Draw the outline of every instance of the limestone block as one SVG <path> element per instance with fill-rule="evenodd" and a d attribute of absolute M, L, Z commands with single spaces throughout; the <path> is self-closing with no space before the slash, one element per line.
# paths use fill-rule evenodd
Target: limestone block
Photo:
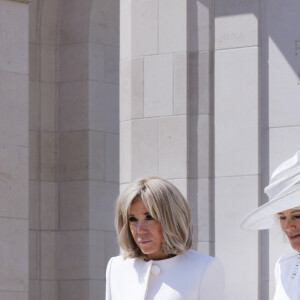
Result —
<path fill-rule="evenodd" d="M 187 98 L 187 92 L 188 94 L 187 87 L 188 77 L 187 66 L 187 54 L 185 53 L 177 53 L 179 54 L 174 54 L 174 114 L 177 115 L 182 114 L 186 114 L 187 112 L 187 105 L 188 107 Z"/>
<path fill-rule="evenodd" d="M 46 82 L 55 82 L 56 80 L 56 69 L 57 65 L 56 60 L 56 53 L 57 49 L 55 45 L 41 45 L 40 48 L 40 54 L 41 58 L 40 65 L 40 77 L 41 81 Z M 63 67 L 65 66 L 60 66 Z"/>
<path fill-rule="evenodd" d="M 40 136 L 38 132 L 32 131 L 30 132 L 29 133 L 29 179 L 34 180 L 38 180 L 40 175 L 39 165 L 40 153 Z"/>
<path fill-rule="evenodd" d="M 28 291 L 28 225 L 28 221 L 24 219 L 0 218 L 0 230 L 1 252 L 2 267 L 0 271 L 0 290 L 5 291 Z"/>
<path fill-rule="evenodd" d="M 106 266 L 110 258 L 114 256 L 120 255 L 120 248 L 117 242 L 117 239 L 115 230 L 113 231 L 104 231 L 104 239 L 105 243 L 104 252 L 104 260 L 105 258 L 104 264 L 105 268 L 102 270 L 105 272 Z M 105 279 L 105 273 L 103 273 L 102 274 L 101 278 Z"/>
<path fill-rule="evenodd" d="M 56 178 L 57 157 L 56 156 L 56 135 L 55 133 L 47 132 L 42 132 L 41 135 L 41 155 L 40 160 L 41 179 L 43 180 L 50 181 L 54 181 Z"/>
<path fill-rule="evenodd" d="M 29 215 L 29 229 L 32 230 L 36 230 L 40 229 L 40 182 L 38 181 L 34 181 L 30 180 L 29 183 L 29 207 L 28 211 Z"/>
<path fill-rule="evenodd" d="M 26 294 L 27 298 L 25 299 L 28 300 L 28 296 L 29 296 L 29 299 L 36 300 L 40 299 L 40 295 L 39 283 L 41 283 L 37 280 L 29 280 L 29 289 L 28 293 L 29 295 Z M 19 292 L 18 294 L 20 294 Z M 7 299 L 6 297 L 5 299 Z"/>
<path fill-rule="evenodd" d="M 211 193 L 211 180 L 208 178 L 202 178 L 200 179 L 189 179 L 188 186 L 188 191 L 189 197 L 188 201 L 191 208 L 192 214 L 193 223 L 194 231 L 194 240 L 200 243 L 208 243 L 204 245 L 208 245 L 212 240 L 212 225 L 213 220 L 211 216 L 212 212 Z"/>
<path fill-rule="evenodd" d="M 200 115 L 196 116 L 190 116 L 189 119 L 189 160 L 188 164 L 189 172 L 191 178 L 206 177 L 211 177 L 211 164 L 212 160 L 211 153 L 211 143 L 210 139 L 211 127 L 211 117 L 208 115 Z"/>
<path fill-rule="evenodd" d="M 158 53 L 158 46 L 159 12 L 158 14 L 159 9 L 158 0 L 141 1 L 139 0 L 131 0 L 131 55 L 134 56 L 152 55 Z"/>
<path fill-rule="evenodd" d="M 131 160 L 132 171 L 132 175 L 129 181 L 131 181 L 139 177 L 150 176 L 157 176 L 159 173 L 159 154 L 158 150 L 159 140 L 159 123 L 158 119 L 152 118 L 154 119 L 146 119 L 136 120 L 132 121 L 132 137 L 132 142 L 131 155 L 126 159 Z"/>
<path fill-rule="evenodd" d="M 89 135 L 87 131 L 75 131 L 73 132 L 64 132 L 60 133 L 60 170 L 60 180 L 71 180 L 88 179 L 89 173 Z"/>
<path fill-rule="evenodd" d="M 89 144 L 89 178 L 95 180 L 99 180 L 104 181 L 106 178 L 106 167 L 110 162 L 115 171 L 118 167 L 111 160 L 110 154 L 106 154 L 106 134 L 102 132 L 96 131 L 90 131 L 89 138 L 90 139 Z M 115 149 L 115 151 L 111 153 L 113 158 L 114 156 L 117 160 L 117 156 L 113 154 L 119 149 Z M 112 175 L 109 172 L 108 175 Z"/>
<path fill-rule="evenodd" d="M 59 213 L 58 206 L 58 190 L 57 183 L 55 182 L 41 182 L 41 229 L 44 230 L 57 230 L 59 222 L 58 217 Z"/>
<path fill-rule="evenodd" d="M 39 44 L 32 42 L 30 43 L 29 44 L 29 80 L 35 82 L 40 80 L 41 64 L 40 66 L 41 52 L 41 48 Z"/>
<path fill-rule="evenodd" d="M 81 280 L 71 280 L 61 281 L 59 285 L 59 291 L 60 299 L 62 300 L 66 300 L 70 299 L 75 300 L 90 299 L 90 294 L 89 287 L 90 281 L 85 279 Z M 98 295 L 97 296 L 95 299 L 97 299 Z"/>
<path fill-rule="evenodd" d="M 89 39 L 89 21 L 91 9 L 91 1 L 85 1 L 65 0 L 60 7 L 61 13 L 64 17 L 61 20 L 61 25 L 58 38 L 59 44 L 63 44 L 78 43 L 87 42 Z"/>
<path fill-rule="evenodd" d="M 209 52 L 201 52 L 199 53 L 189 53 L 188 58 L 188 75 L 189 107 L 188 105 L 190 115 L 207 114 L 211 113 L 211 105 L 212 105 L 210 100 L 211 96 L 210 61 Z"/>
<path fill-rule="evenodd" d="M 159 53 L 163 53 L 178 52 L 186 51 L 187 47 L 187 0 L 160 0 L 159 3 Z"/>
<path fill-rule="evenodd" d="M 28 300 L 28 291 L 16 291 L 18 292 L 12 291 L 0 291 L 0 298 L 7 300 Z"/>
<path fill-rule="evenodd" d="M 105 298 L 106 282 L 105 280 L 94 280 L 90 282 L 89 289 L 90 289 L 89 292 L 91 299 L 103 299 Z"/>
<path fill-rule="evenodd" d="M 233 0 L 221 1 L 223 0 L 217 0 L 214 5 L 215 11 L 215 45 L 216 49 L 221 49 L 254 46 L 258 45 L 258 29 L 259 7 L 259 1 L 241 1 L 238 3 Z"/>
<path fill-rule="evenodd" d="M 57 105 L 56 98 L 57 88 L 55 83 L 41 83 L 41 97 L 40 102 L 41 100 L 40 109 L 40 114 L 41 130 L 46 131 L 55 131 L 57 128 Z"/>
<path fill-rule="evenodd" d="M 40 130 L 40 93 L 41 87 L 39 82 L 37 82 L 29 81 L 29 105 L 28 109 L 29 109 L 28 121 L 29 130 L 33 130 L 37 131 Z"/>
<path fill-rule="evenodd" d="M 33 1 L 30 3 L 29 10 L 29 42 L 32 43 L 38 43 L 40 42 L 39 38 L 39 34 L 38 34 L 36 29 L 37 27 L 37 17 L 36 17 L 38 14 L 38 3 L 37 1 Z M 55 2 L 54 0 L 53 2 Z"/>
<path fill-rule="evenodd" d="M 159 176 L 166 178 L 178 178 L 187 177 L 187 121 L 186 116 L 178 116 L 172 117 L 160 118 L 159 123 Z"/>
<path fill-rule="evenodd" d="M 30 280 L 37 279 L 38 277 L 39 258 L 38 255 L 38 232 L 36 231 L 30 230 L 29 233 L 29 241 L 28 245 L 29 249 L 29 278 Z"/>
<path fill-rule="evenodd" d="M 90 43 L 88 49 L 89 47 L 89 54 L 88 52 L 89 62 L 89 67 L 88 65 L 89 71 L 89 78 L 92 80 L 101 81 L 105 81 L 105 74 L 104 76 L 105 70 L 105 45 L 100 44 L 96 43 Z"/>
<path fill-rule="evenodd" d="M 0 26 L 1 30 L 0 43 L 0 70 L 3 71 L 25 74 L 28 74 L 28 5 L 17 5 L 16 3 L 8 1 L 0 1 Z"/>
<path fill-rule="evenodd" d="M 59 289 L 59 285 L 58 281 L 43 280 L 42 282 L 41 280 L 41 296 L 43 300 L 53 300 L 58 299 Z"/>
<path fill-rule="evenodd" d="M 120 9 L 119 11 L 120 2 L 117 0 L 104 0 L 102 1 L 92 1 L 91 9 L 90 14 L 90 29 L 89 27 L 90 41 L 93 42 L 118 47 L 119 45 L 119 23 Z"/>
<path fill-rule="evenodd" d="M 86 280 L 89 276 L 89 247 L 86 245 L 89 245 L 89 232 L 84 230 L 79 231 L 63 231 L 59 232 L 59 243 L 60 245 L 58 253 L 59 279 L 64 280 L 68 280 L 63 282 L 69 282 L 73 279 L 82 279 Z M 68 299 L 77 299 L 71 297 Z M 84 297 L 78 299 L 84 299 Z M 80 282 L 76 281 L 78 284 Z"/>
<path fill-rule="evenodd" d="M 73 44 L 61 45 L 59 49 L 60 49 L 60 59 L 59 61 L 60 77 L 59 77 L 61 81 L 74 81 L 87 80 L 89 76 L 89 45 L 86 43 L 79 43 L 77 44 Z"/>
<path fill-rule="evenodd" d="M 76 82 L 66 82 L 60 84 L 60 94 L 59 109 L 60 113 L 59 118 L 60 126 L 62 131 L 73 130 L 77 130 L 88 129 L 88 101 L 89 85 L 87 81 L 78 81 Z"/>
<path fill-rule="evenodd" d="M 259 282 L 259 270 L 258 231 L 245 231 L 240 228 L 240 224 L 243 218 L 250 212 L 258 206 L 258 188 L 259 180 L 258 176 L 243 176 L 241 177 L 230 177 L 216 178 L 215 185 L 215 254 L 222 262 L 225 270 L 226 282 L 226 291 L 228 299 L 237 299 L 242 298 L 246 300 L 256 300 Z M 243 281 L 240 280 L 241 273 L 243 273 Z"/>
<path fill-rule="evenodd" d="M 188 50 L 192 52 L 203 51 L 208 51 L 210 46 L 210 0 L 189 0 L 188 3 Z"/>
<path fill-rule="evenodd" d="M 89 243 L 89 255 L 90 271 L 89 269 L 90 278 L 97 279 L 105 279 L 105 277 L 106 263 L 104 258 L 105 252 L 104 248 L 106 247 L 105 245 L 107 244 L 105 240 L 104 234 L 106 234 L 102 231 L 96 230 L 90 230 L 89 234 L 90 238 Z"/>
<path fill-rule="evenodd" d="M 164 55 L 152 56 L 145 57 L 144 73 L 144 113 L 145 117 L 165 116 L 173 114 L 173 55 L 169 54 Z"/>
<path fill-rule="evenodd" d="M 120 121 L 130 120 L 131 118 L 131 105 L 132 107 L 131 100 L 132 102 L 131 95 L 131 87 L 132 83 L 131 76 L 132 72 L 131 69 L 132 65 L 130 59 L 125 59 L 127 60 L 121 60 L 120 63 L 120 99 L 119 103 L 120 109 Z"/>
<path fill-rule="evenodd" d="M 60 185 L 60 207 L 59 211 L 60 223 L 60 228 L 63 230 L 81 230 L 89 228 L 89 215 L 90 203 L 89 196 L 89 185 L 88 181 L 82 180 L 83 181 L 61 182 Z"/>
<path fill-rule="evenodd" d="M 216 52 L 215 107 L 215 172 L 216 176 L 228 176 L 254 174 L 258 174 L 258 130 L 259 118 L 258 95 L 257 59 L 258 51 L 256 47 L 243 49 L 223 51 Z"/>
<path fill-rule="evenodd" d="M 131 61 L 131 112 L 131 116 L 133 119 L 136 118 L 143 118 L 144 114 L 144 58 L 132 58 Z M 130 74 L 126 75 L 130 77 Z"/>
<path fill-rule="evenodd" d="M 188 187 L 187 178 L 180 178 L 178 179 L 171 179 L 167 180 L 169 181 L 176 186 L 185 198 L 186 199 L 187 199 L 188 191 Z"/>
<path fill-rule="evenodd" d="M 89 128 L 94 130 L 105 131 L 113 133 L 119 133 L 119 89 L 117 85 L 113 84 L 91 81 L 89 84 L 90 104 L 89 107 Z"/>
<path fill-rule="evenodd" d="M 213 255 L 213 243 L 211 242 L 200 242 L 196 243 L 195 247 L 198 252 L 208 255 Z"/>
<path fill-rule="evenodd" d="M 105 48 L 105 67 L 104 72 L 105 78 L 105 82 L 113 84 L 119 84 L 119 47 L 106 45 Z"/>
<path fill-rule="evenodd" d="M 115 201 L 118 196 L 119 192 L 119 188 L 118 183 L 105 182 L 99 181 L 89 181 L 89 203 L 85 205 L 89 207 L 89 225 L 91 229 L 109 231 L 114 231 L 114 219 Z"/>
<path fill-rule="evenodd" d="M 131 122 L 121 122 L 120 125 L 120 182 L 122 183 L 131 181 L 131 174 L 132 170 L 131 165 L 131 158 L 132 144 L 131 137 L 132 139 L 131 128 Z"/>
<path fill-rule="evenodd" d="M 1 143 L 4 143 L 17 145 L 28 146 L 28 94 L 27 96 L 28 88 L 28 75 L 17 74 L 5 72 L 0 72 L 0 97 L 1 101 L 0 108 L 0 137 Z"/>
<path fill-rule="evenodd" d="M 0 216 L 3 217 L 28 219 L 28 149 L 24 147 L 20 147 L 0 145 L 0 163 L 1 167 L 0 176 L 1 203 L 0 210 Z"/>
<path fill-rule="evenodd" d="M 58 272 L 57 271 L 58 266 L 57 265 L 57 247 L 58 249 L 57 242 L 58 238 L 57 237 L 58 233 L 54 231 L 42 231 L 41 234 L 41 278 L 44 280 L 53 280 L 57 279 Z"/>
<path fill-rule="evenodd" d="M 113 182 L 118 183 L 119 181 L 119 136 L 118 134 L 114 134 L 106 133 L 105 136 L 105 180 L 109 182 Z"/>
<path fill-rule="evenodd" d="M 273 172 L 276 167 L 284 161 L 293 156 L 296 152 L 300 150 L 299 143 L 300 126 L 292 126 L 291 127 L 271 128 L 269 130 L 269 179 Z"/>
<path fill-rule="evenodd" d="M 132 3 L 131 5 L 132 0 L 122 0 L 124 1 L 120 1 L 120 59 L 129 58 L 131 57 L 131 38 L 132 34 L 131 27 L 131 9 Z"/>
<path fill-rule="evenodd" d="M 46 1 L 42 3 L 42 17 L 40 21 L 41 31 L 40 37 L 41 39 L 41 43 L 50 44 L 54 45 L 57 41 L 57 25 L 59 21 L 59 15 L 60 17 L 59 8 L 59 1 L 57 0 L 53 0 L 55 1 Z M 32 5 L 36 6 L 37 1 L 33 1 L 30 5 L 30 9 Z M 36 19 L 37 14 L 38 13 L 34 14 L 34 15 Z M 31 20 L 30 20 L 30 22 L 35 22 Z M 35 31 L 35 29 L 37 27 L 33 27 Z"/>

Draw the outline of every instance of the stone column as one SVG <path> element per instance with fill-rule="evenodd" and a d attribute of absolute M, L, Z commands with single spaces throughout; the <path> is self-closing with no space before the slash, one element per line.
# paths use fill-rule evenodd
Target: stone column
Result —
<path fill-rule="evenodd" d="M 283 0 L 278 0 L 274 1 L 265 1 L 262 7 L 262 69 L 262 86 L 264 111 L 263 118 L 263 138 L 267 155 L 265 155 L 263 181 L 264 186 L 268 184 L 271 174 L 278 165 L 288 158 L 294 155 L 296 151 L 299 151 L 300 119 L 299 115 L 300 107 L 300 76 L 300 51 L 299 47 L 300 43 L 299 27 L 300 23 L 299 17 L 300 5 L 299 1 L 290 1 L 288 7 Z M 270 231 L 269 242 L 269 247 L 264 249 L 265 255 L 265 260 L 267 261 L 263 286 L 267 294 L 269 288 L 269 298 L 266 297 L 262 299 L 273 299 L 275 290 L 274 275 L 274 267 L 277 259 L 285 252 L 290 250 L 289 243 L 284 239 L 280 229 L 276 227 Z"/>
<path fill-rule="evenodd" d="M 28 300 L 28 5 L 23 3 L 0 0 L 0 7 L 0 113 L 0 162 L 1 166 L 0 179 L 1 200 L 0 213 L 0 254 L 1 260 L 0 283 L 0 298 L 10 300 L 18 299 L 23 300 Z"/>
<path fill-rule="evenodd" d="M 226 272 L 227 299 L 239 299 L 252 300 L 259 299 L 261 270 L 259 269 L 260 255 L 258 232 L 243 232 L 239 227 L 243 217 L 259 205 L 260 197 L 260 128 L 259 52 L 259 1 L 244 1 L 216 0 L 215 5 L 215 203 L 216 213 L 215 217 L 216 227 L 215 235 L 216 245 L 216 254 L 223 262 Z"/>

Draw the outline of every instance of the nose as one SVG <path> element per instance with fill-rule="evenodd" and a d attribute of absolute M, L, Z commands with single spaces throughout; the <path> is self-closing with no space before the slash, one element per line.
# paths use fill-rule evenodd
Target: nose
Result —
<path fill-rule="evenodd" d="M 142 221 L 138 221 L 137 225 L 137 229 L 136 227 L 138 233 L 142 233 L 146 232 L 147 228 L 146 224 L 144 220 L 140 220 Z"/>

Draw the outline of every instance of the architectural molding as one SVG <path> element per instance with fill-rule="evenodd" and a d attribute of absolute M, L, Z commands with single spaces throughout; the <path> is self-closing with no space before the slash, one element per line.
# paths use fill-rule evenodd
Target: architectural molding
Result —
<path fill-rule="evenodd" d="M 31 0 L 10 0 L 8 1 L 12 1 L 16 2 L 29 4 L 29 3 L 33 1 Z"/>

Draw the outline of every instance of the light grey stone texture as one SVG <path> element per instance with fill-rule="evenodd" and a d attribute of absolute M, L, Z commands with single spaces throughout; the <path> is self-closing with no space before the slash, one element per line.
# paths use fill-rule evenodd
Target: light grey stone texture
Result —
<path fill-rule="evenodd" d="M 46 45 L 42 44 L 40 47 L 41 62 L 40 65 L 40 77 L 42 82 L 55 82 L 56 78 L 56 46 L 52 45 Z"/>
<path fill-rule="evenodd" d="M 11 144 L 24 146 L 28 146 L 28 133 L 23 130 L 26 128 L 28 123 L 28 110 L 27 95 L 24 100 L 24 96 L 28 91 L 28 75 L 19 74 L 15 73 L 3 72 L 0 71 L 0 96 L 1 100 L 0 119 L 0 136 L 1 144 Z"/>
<path fill-rule="evenodd" d="M 142 176 L 158 176 L 159 172 L 159 152 L 158 148 L 159 142 L 159 120 L 155 118 L 151 119 L 147 119 L 135 120 L 131 122 L 131 149 L 129 155 L 125 158 L 131 162 L 131 176 L 129 181 L 131 181 Z"/>
<path fill-rule="evenodd" d="M 211 113 L 211 103 L 210 99 L 211 95 L 210 72 L 210 56 L 209 52 L 198 52 L 188 53 L 188 97 L 189 95 L 188 110 L 190 115 L 207 114 Z"/>
<path fill-rule="evenodd" d="M 57 160 L 56 153 L 55 148 L 56 150 L 56 134 L 51 132 L 42 132 L 41 134 L 40 147 L 41 151 L 40 156 L 41 161 L 40 162 L 41 178 L 42 180 L 53 181 L 56 179 L 56 164 Z"/>
<path fill-rule="evenodd" d="M 144 116 L 144 58 L 132 58 L 131 61 L 131 112 L 131 116 L 133 119 L 136 118 L 143 118 Z"/>
<path fill-rule="evenodd" d="M 188 164 L 189 170 L 189 176 L 192 178 L 206 178 L 211 176 L 211 164 L 213 158 L 211 152 L 211 135 L 210 137 L 212 123 L 210 115 L 194 115 L 189 117 L 188 125 L 189 127 L 189 132 L 188 137 L 189 141 L 188 146 L 189 160 Z"/>
<path fill-rule="evenodd" d="M 55 231 L 42 231 L 41 234 L 41 279 L 44 280 L 53 280 L 57 279 L 58 274 L 57 265 L 57 259 L 58 261 L 57 255 L 58 251 L 57 250 L 57 239 L 58 233 Z"/>
<path fill-rule="evenodd" d="M 0 291 L 20 291 L 24 292 L 28 290 L 28 221 L 24 219 L 0 218 L 0 240 L 3 241 L 1 245 L 2 267 L 0 271 Z"/>
<path fill-rule="evenodd" d="M 59 91 L 60 95 L 59 108 L 59 117 L 60 127 L 62 131 L 73 130 L 80 130 L 88 128 L 88 118 L 89 110 L 88 105 L 89 81 L 76 81 L 74 82 L 70 82 L 60 83 Z"/>
<path fill-rule="evenodd" d="M 89 106 L 88 110 L 89 116 L 89 128 L 93 130 L 106 131 L 106 132 L 117 133 L 119 132 L 119 127 L 118 123 L 119 113 L 118 101 L 119 97 L 119 89 L 117 85 L 107 83 L 103 83 L 94 81 L 90 81 L 89 86 Z"/>
<path fill-rule="evenodd" d="M 0 38 L 1 42 L 0 53 L 0 70 L 2 71 L 25 74 L 28 74 L 28 28 L 24 25 L 28 23 L 28 6 L 8 1 L 0 1 L 0 22 L 1 34 Z"/>
<path fill-rule="evenodd" d="M 38 181 L 29 181 L 29 201 L 28 208 L 29 226 L 29 230 L 38 230 L 40 227 L 40 182 Z"/>
<path fill-rule="evenodd" d="M 120 98 L 119 102 L 120 110 L 120 121 L 126 121 L 131 119 L 131 111 L 132 107 L 131 102 L 131 85 L 132 81 L 131 74 L 131 60 L 129 59 L 125 59 L 120 61 Z"/>
<path fill-rule="evenodd" d="M 28 149 L 24 147 L 0 145 L 0 163 L 1 167 L 0 176 L 1 203 L 0 210 L 0 217 L 7 217 L 12 218 L 12 222 L 15 218 L 28 219 L 28 197 L 26 196 L 28 192 L 28 183 L 27 179 L 28 169 Z M 0 284 L 1 286 L 1 279 Z"/>
<path fill-rule="evenodd" d="M 259 118 L 258 95 L 258 79 L 257 75 L 258 69 L 257 65 L 258 51 L 256 47 L 242 49 L 218 51 L 216 55 L 215 101 L 215 172 L 217 177 L 253 174 L 258 174 L 258 126 Z"/>
<path fill-rule="evenodd" d="M 39 133 L 35 131 L 31 131 L 30 133 L 29 131 L 29 179 L 32 180 L 37 180 L 39 179 L 40 171 L 39 163 L 40 151 L 40 137 Z"/>
<path fill-rule="evenodd" d="M 41 83 L 40 88 L 41 92 L 40 99 L 40 105 L 37 105 L 40 110 L 40 127 L 42 131 L 55 131 L 57 128 L 57 105 L 56 101 L 57 85 L 54 83 L 50 83 L 46 82 L 48 83 Z M 29 107 L 33 108 L 34 104 Z"/>
<path fill-rule="evenodd" d="M 199 51 L 208 51 L 210 46 L 210 12 L 212 8 L 210 0 L 187 0 L 188 18 L 188 51 L 194 52 Z"/>
<path fill-rule="evenodd" d="M 186 140 L 187 132 L 187 120 L 186 116 L 174 116 L 172 117 L 160 118 L 159 123 L 159 176 L 166 178 L 187 178 L 187 138 Z"/>
<path fill-rule="evenodd" d="M 89 38 L 92 43 L 99 43 L 116 47 L 119 47 L 119 28 L 120 2 L 117 0 L 105 0 L 103 1 L 91 1 L 90 19 Z"/>
<path fill-rule="evenodd" d="M 28 300 L 28 294 L 27 290 L 26 292 L 20 291 L 22 292 L 16 291 L 0 291 L 0 298 L 7 300 Z"/>
<path fill-rule="evenodd" d="M 134 151 L 135 147 L 132 147 L 132 122 L 128 121 L 126 122 L 121 122 L 120 125 L 120 183 L 129 182 L 131 182 L 132 178 L 132 163 L 131 159 L 128 158 L 131 157 L 131 151 Z"/>
<path fill-rule="evenodd" d="M 147 117 L 168 116 L 173 114 L 173 54 L 163 54 L 165 55 L 149 56 L 145 57 L 144 64 L 144 116 Z"/>
<path fill-rule="evenodd" d="M 28 246 L 29 254 L 29 266 L 28 275 L 30 280 L 39 278 L 38 277 L 38 265 L 39 261 L 38 250 L 38 236 L 37 231 L 30 230 L 29 233 L 29 242 Z"/>
<path fill-rule="evenodd" d="M 160 0 L 159 3 L 159 53 L 181 52 L 187 50 L 187 22 L 186 18 L 187 12 L 187 0 Z M 172 7 L 172 9 L 169 8 Z"/>
<path fill-rule="evenodd" d="M 41 299 L 44 300 L 54 300 L 58 299 L 59 295 L 59 286 L 58 281 L 43 280 L 41 283 Z"/>
<path fill-rule="evenodd" d="M 229 299 L 241 299 L 250 300 L 257 299 L 257 294 L 259 286 L 259 272 L 258 233 L 257 231 L 244 231 L 240 229 L 240 222 L 247 214 L 258 206 L 258 186 L 259 180 L 258 176 L 244 176 L 240 177 L 232 177 L 216 178 L 215 183 L 215 254 L 222 262 L 225 270 L 226 282 L 226 294 Z M 251 263 L 248 262 L 251 257 Z M 241 273 L 243 277 L 241 281 Z"/>
<path fill-rule="evenodd" d="M 187 112 L 187 96 L 188 92 L 187 87 L 188 83 L 187 74 L 187 54 L 185 53 L 178 53 L 174 54 L 174 115 L 186 114 Z"/>
<path fill-rule="evenodd" d="M 216 49 L 225 49 L 251 46 L 258 45 L 258 30 L 259 8 L 259 1 L 241 1 L 237 2 L 233 0 L 221 1 L 223 0 L 218 0 L 214 2 L 215 16 L 215 45 Z"/>
<path fill-rule="evenodd" d="M 38 131 L 40 128 L 40 116 L 39 118 L 40 110 L 40 100 L 41 88 L 39 82 L 29 81 L 29 106 L 28 119 L 29 130 L 34 131 Z"/>
<path fill-rule="evenodd" d="M 158 45 L 159 41 L 158 36 L 159 24 L 159 1 L 157 0 L 142 1 L 138 0 L 131 0 L 131 30 L 126 34 L 130 34 L 131 42 L 131 53 L 132 57 L 137 56 L 158 54 Z"/>
<path fill-rule="evenodd" d="M 120 42 L 120 59 L 123 60 L 124 58 L 128 58 L 131 57 L 131 38 L 132 34 L 131 29 L 131 4 L 132 0 L 122 0 L 124 1 L 120 1 Z"/>
<path fill-rule="evenodd" d="M 59 207 L 58 200 L 59 202 L 58 193 L 58 184 L 55 182 L 41 182 L 41 192 L 40 190 L 41 195 L 40 200 L 41 228 L 43 230 L 58 230 L 59 226 L 59 222 L 58 218 L 59 214 Z"/>

